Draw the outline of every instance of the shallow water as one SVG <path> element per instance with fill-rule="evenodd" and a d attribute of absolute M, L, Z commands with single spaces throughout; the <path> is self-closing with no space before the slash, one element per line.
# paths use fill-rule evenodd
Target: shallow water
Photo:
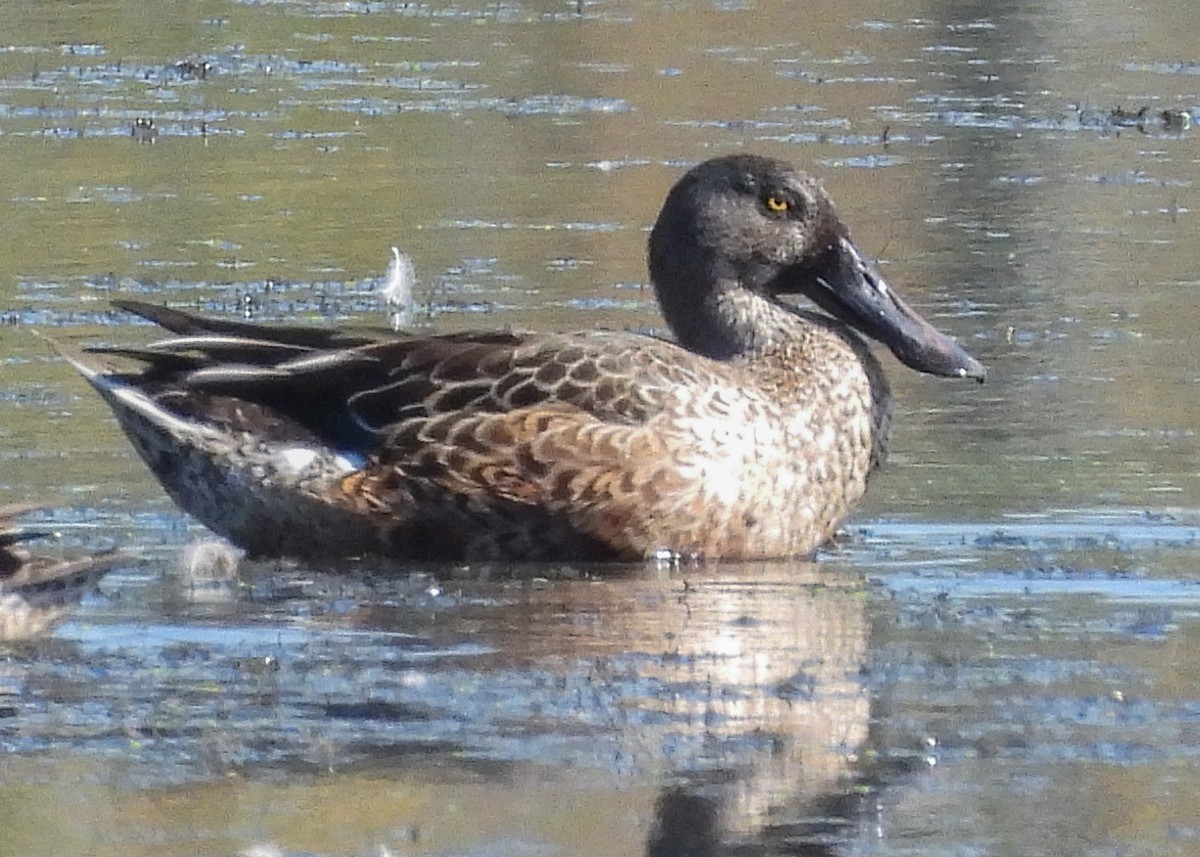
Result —
<path fill-rule="evenodd" d="M 1192 4 L 1006 4 L 586 3 L 190 2 L 162 17 L 126 0 L 77 5 L 12 2 L 0 7 L 0 132 L 0 501 L 44 499 L 69 551 L 117 544 L 144 549 L 48 641 L 3 651 L 0 670 L 0 855 L 285 853 L 445 855 L 776 854 L 1194 854 L 1199 846 L 1200 675 L 1196 309 L 1196 131 L 1169 117 L 1200 105 Z M 644 235 L 670 182 L 690 163 L 743 147 L 804 163 L 821 174 L 862 247 L 878 255 L 892 283 L 991 367 L 985 387 L 918 377 L 886 357 L 900 404 L 891 462 L 841 540 L 815 563 L 678 569 L 554 567 L 355 569 L 248 567 L 236 589 L 188 583 L 177 557 L 202 530 L 177 513 L 131 452 L 105 409 L 33 333 L 94 343 L 142 335 L 104 305 L 110 294 L 133 294 L 259 318 L 337 324 L 381 321 L 376 292 L 393 244 L 414 256 L 421 279 L 419 322 L 438 330 L 511 326 L 544 329 L 659 326 L 644 274 Z M 153 142 L 131 136 L 137 119 L 154 119 Z"/>

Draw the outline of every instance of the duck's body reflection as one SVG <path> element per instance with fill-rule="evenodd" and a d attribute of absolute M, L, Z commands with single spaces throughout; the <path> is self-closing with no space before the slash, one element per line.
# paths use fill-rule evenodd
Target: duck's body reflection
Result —
<path fill-rule="evenodd" d="M 566 676 L 557 689 L 570 700 L 546 700 L 546 708 L 561 712 L 570 704 L 578 721 L 617 729 L 623 770 L 659 784 L 648 853 L 657 855 L 702 854 L 722 843 L 749 843 L 780 827 L 795 831 L 798 821 L 826 813 L 830 798 L 852 793 L 856 753 L 867 739 L 870 703 L 862 678 L 867 656 L 866 601 L 860 576 L 825 564 L 781 563 L 742 564 L 662 573 L 641 570 L 631 579 L 513 582 L 505 600 L 457 610 L 456 628 L 475 627 L 493 653 L 484 657 L 483 672 L 555 672 Z M 372 627 L 413 629 L 413 612 L 377 607 L 357 617 Z M 569 725 L 543 721 L 526 725 L 531 737 Z"/>

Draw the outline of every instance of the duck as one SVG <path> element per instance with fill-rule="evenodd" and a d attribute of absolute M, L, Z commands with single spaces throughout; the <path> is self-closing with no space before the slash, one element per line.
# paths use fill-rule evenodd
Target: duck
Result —
<path fill-rule="evenodd" d="M 671 337 L 615 330 L 422 334 L 273 325 L 217 318 L 131 299 L 113 300 L 114 307 L 154 323 L 171 335 L 145 345 L 58 349 L 110 406 L 126 436 L 176 504 L 254 559 L 281 557 L 311 560 L 378 556 L 404 560 L 602 561 L 807 558 L 830 540 L 864 495 L 868 481 L 885 459 L 894 402 L 883 369 L 866 340 L 881 342 L 906 366 L 929 375 L 983 381 L 986 368 L 903 300 L 854 241 L 822 184 L 797 166 L 765 156 L 741 153 L 713 158 L 690 168 L 670 189 L 648 239 L 649 278 Z"/>
<path fill-rule="evenodd" d="M 94 589 L 102 577 L 131 555 L 125 552 L 111 550 L 71 559 L 34 555 L 19 545 L 23 542 L 48 537 L 48 533 L 19 524 L 17 518 L 42 508 L 35 504 L 0 504 L 0 642 L 25 641 L 44 635 L 66 618 L 86 594 Z"/>

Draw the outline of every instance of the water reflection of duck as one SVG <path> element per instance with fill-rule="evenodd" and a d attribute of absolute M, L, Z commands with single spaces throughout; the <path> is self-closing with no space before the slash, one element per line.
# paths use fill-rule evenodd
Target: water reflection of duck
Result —
<path fill-rule="evenodd" d="M 872 802 L 877 779 L 890 773 L 892 748 L 873 745 L 869 670 L 870 603 L 857 570 L 792 561 L 711 564 L 667 573 L 644 566 L 614 566 L 607 578 L 582 584 L 549 580 L 527 587 L 501 586 L 505 569 L 475 567 L 454 578 L 455 608 L 437 609 L 398 590 L 353 612 L 318 621 L 445 646 L 461 630 L 484 653 L 465 667 L 460 660 L 438 665 L 412 666 L 422 678 L 393 697 L 437 723 L 469 719 L 473 730 L 466 740 L 476 754 L 532 753 L 547 770 L 553 770 L 557 742 L 589 736 L 570 756 L 570 771 L 619 771 L 631 817 L 656 820 L 645 855 L 841 853 L 837 847 L 776 851 L 765 844 L 785 839 L 794 844 L 834 836 L 841 845 L 853 820 Z M 659 793 L 653 806 L 638 803 L 639 783 L 651 783 Z M 452 743 L 445 751 L 448 757 L 470 756 Z M 370 696 L 373 690 L 357 687 L 351 693 Z M 379 752 L 379 765 L 392 756 Z"/>
<path fill-rule="evenodd" d="M 370 552 L 423 558 L 615 558 L 669 554 L 732 557 L 807 555 L 829 538 L 864 493 L 868 477 L 884 458 L 892 401 L 881 367 L 855 330 L 882 341 L 907 365 L 925 373 L 983 379 L 984 367 L 902 301 L 855 245 L 829 198 L 815 179 L 781 161 L 735 154 L 693 168 L 671 190 L 649 239 L 649 267 L 660 306 L 679 343 L 613 330 L 558 334 L 365 335 L 214 320 L 131 301 L 115 303 L 180 335 L 145 347 L 97 349 L 146 362 L 141 374 L 119 374 L 81 355 L 67 355 L 108 402 L 139 452 L 178 504 L 252 555 L 330 556 Z M 829 315 L 785 306 L 785 294 L 806 295 Z"/>
<path fill-rule="evenodd" d="M 94 588 L 99 579 L 126 556 L 112 551 L 70 560 L 32 554 L 18 546 L 19 542 L 45 537 L 46 533 L 21 527 L 14 519 L 37 508 L 30 505 L 0 505 L 0 640 L 9 641 L 40 636 L 66 617 L 85 594 Z"/>

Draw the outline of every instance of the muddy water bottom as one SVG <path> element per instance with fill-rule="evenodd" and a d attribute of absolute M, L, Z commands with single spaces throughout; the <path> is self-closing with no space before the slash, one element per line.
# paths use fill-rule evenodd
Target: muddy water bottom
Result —
<path fill-rule="evenodd" d="M 1194 853 L 1200 834 L 1193 812 L 1200 738 L 1200 686 L 1194 653 L 1200 636 L 1200 588 L 1193 573 L 1198 530 L 1182 521 L 1130 517 L 1060 525 L 1042 522 L 946 529 L 878 522 L 816 564 L 766 563 L 695 568 L 546 566 L 327 570 L 250 564 L 227 584 L 191 577 L 178 569 L 178 543 L 156 548 L 112 577 L 50 640 L 4 650 L 0 667 L 0 811 L 9 823 L 0 854 L 462 854 L 466 855 L 986 853 L 1003 843 L 1025 854 Z"/>

